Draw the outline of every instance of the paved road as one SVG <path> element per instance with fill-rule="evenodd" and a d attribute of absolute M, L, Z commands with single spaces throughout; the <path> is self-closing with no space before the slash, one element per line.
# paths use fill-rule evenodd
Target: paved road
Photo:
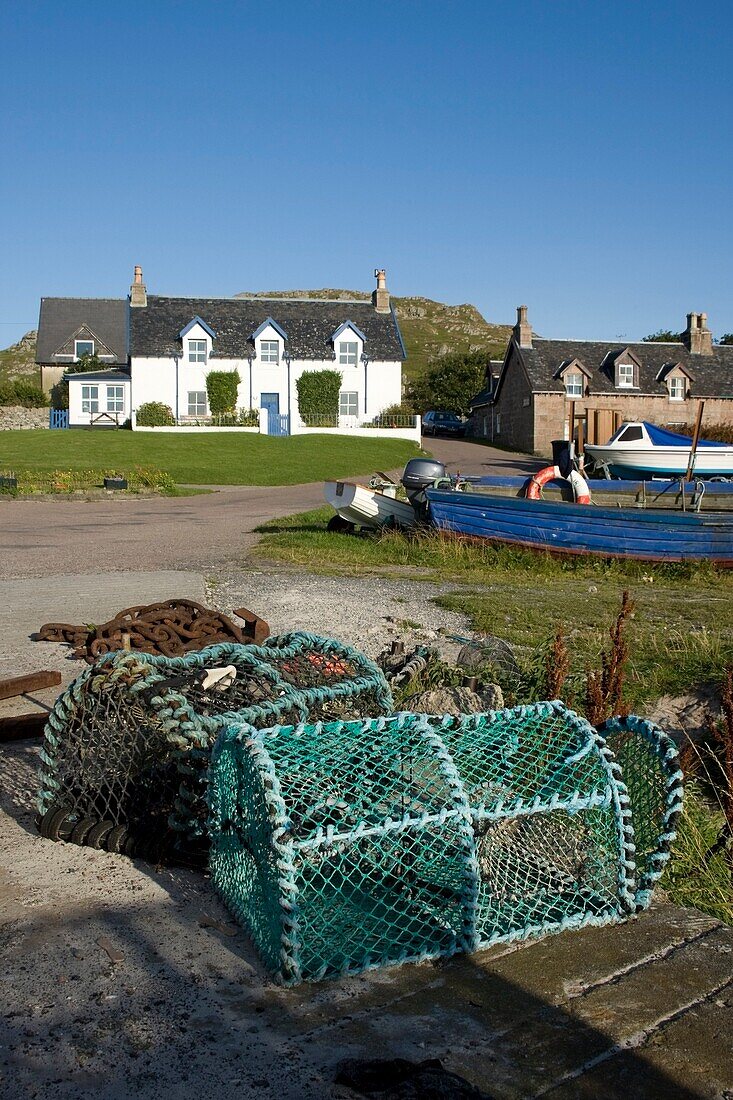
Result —
<path fill-rule="evenodd" d="M 301 485 L 276 487 L 223 487 L 212 494 L 180 498 L 127 499 L 113 498 L 91 502 L 69 500 L 49 501 L 8 500 L 0 502 L 0 580 L 64 573 L 90 573 L 102 570 L 143 570 L 208 567 L 238 558 L 258 540 L 253 529 L 270 519 L 317 507 L 322 501 L 322 482 Z M 438 439 L 425 440 L 425 446 L 451 469 L 469 473 L 514 473 L 531 471 L 539 465 L 536 460 L 463 441 Z"/>

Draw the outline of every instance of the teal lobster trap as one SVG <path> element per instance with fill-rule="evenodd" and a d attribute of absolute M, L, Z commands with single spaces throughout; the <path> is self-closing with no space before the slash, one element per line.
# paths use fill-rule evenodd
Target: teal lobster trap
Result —
<path fill-rule="evenodd" d="M 496 943 L 622 920 L 647 905 L 667 857 L 682 794 L 676 749 L 660 730 L 639 718 L 612 719 L 600 733 L 558 701 L 457 718 L 407 714 L 355 722 L 328 722 L 259 730 L 233 727 L 222 733 L 212 755 L 209 794 L 212 808 L 210 863 L 214 885 L 237 920 L 248 930 L 268 970 L 284 984 L 356 972 L 383 965 L 436 958 Z"/>
<path fill-rule="evenodd" d="M 224 643 L 172 658 L 136 652 L 119 652 L 107 655 L 82 672 L 58 700 L 47 722 L 40 766 L 39 829 L 43 837 L 157 859 L 173 854 L 199 862 L 206 859 L 206 779 L 211 749 L 220 731 L 238 722 L 256 727 L 307 720 L 357 718 L 389 713 L 393 699 L 381 670 L 361 653 L 334 640 L 306 633 L 292 633 L 269 638 L 260 646 Z"/>

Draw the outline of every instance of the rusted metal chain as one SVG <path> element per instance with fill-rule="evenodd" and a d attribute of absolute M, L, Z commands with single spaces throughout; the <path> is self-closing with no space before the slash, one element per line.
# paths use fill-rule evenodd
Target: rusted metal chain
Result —
<path fill-rule="evenodd" d="M 269 626 L 265 621 L 246 608 L 237 609 L 235 614 L 244 620 L 244 627 L 239 626 L 227 615 L 190 600 L 182 599 L 127 608 L 102 625 L 77 625 L 62 623 L 48 623 L 41 627 L 35 639 L 70 644 L 74 649 L 74 656 L 91 663 L 102 654 L 127 649 L 173 657 L 220 642 L 261 643 L 269 634 Z"/>

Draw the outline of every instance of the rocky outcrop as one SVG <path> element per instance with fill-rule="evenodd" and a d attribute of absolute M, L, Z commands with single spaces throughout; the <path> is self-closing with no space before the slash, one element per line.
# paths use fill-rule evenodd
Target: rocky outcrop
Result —
<path fill-rule="evenodd" d="M 0 411 L 0 430 L 17 430 L 45 428 L 49 428 L 49 410 L 45 408 L 27 408 L 20 406 L 1 406 Z"/>

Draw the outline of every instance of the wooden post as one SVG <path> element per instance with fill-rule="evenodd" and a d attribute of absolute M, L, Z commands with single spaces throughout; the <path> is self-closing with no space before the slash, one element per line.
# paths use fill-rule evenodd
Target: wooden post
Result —
<path fill-rule="evenodd" d="M 28 714 L 0 718 L 0 743 L 16 740 L 36 738 L 43 735 L 48 716 L 47 712 L 36 712 Z"/>
<path fill-rule="evenodd" d="M 571 401 L 569 405 L 569 440 L 572 444 L 574 440 L 575 426 L 575 401 Z"/>
<path fill-rule="evenodd" d="M 60 673 L 51 671 L 43 671 L 37 673 L 0 680 L 0 700 L 12 698 L 27 693 L 60 685 L 62 678 Z"/>
<path fill-rule="evenodd" d="M 689 461 L 685 477 L 686 482 L 690 480 L 693 474 L 696 455 L 699 439 L 704 406 L 704 400 L 699 400 L 691 448 Z"/>
<path fill-rule="evenodd" d="M 584 421 L 580 418 L 578 421 L 578 431 L 577 454 L 580 460 L 583 456 L 585 441 Z"/>

